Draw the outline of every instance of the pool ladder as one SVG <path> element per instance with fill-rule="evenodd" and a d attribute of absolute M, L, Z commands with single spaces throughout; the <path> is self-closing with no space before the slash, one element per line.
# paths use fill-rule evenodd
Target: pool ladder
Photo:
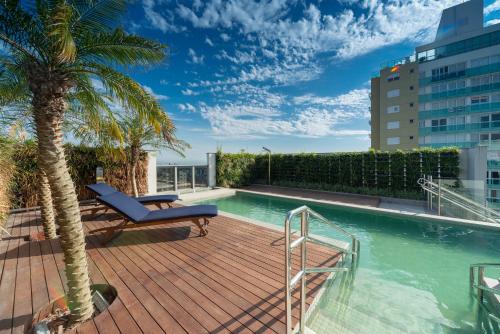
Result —
<path fill-rule="evenodd" d="M 470 290 L 471 296 L 474 296 L 474 291 L 477 290 L 476 294 L 480 308 L 485 312 L 490 323 L 489 325 L 500 330 L 500 300 L 495 296 L 500 294 L 500 288 L 490 283 L 496 280 L 485 276 L 485 271 L 489 268 L 500 269 L 500 263 L 480 263 L 470 265 Z M 485 293 L 488 294 L 490 307 L 486 306 L 484 302 Z M 476 278 L 476 270 L 477 272 L 477 281 Z"/>
<path fill-rule="evenodd" d="M 328 220 L 324 217 L 306 206 L 303 206 L 288 212 L 285 222 L 285 278 L 286 282 L 285 291 L 286 325 L 287 334 L 298 333 L 304 333 L 305 329 L 306 311 L 306 283 L 307 279 L 306 275 L 312 273 L 324 273 L 345 272 L 350 270 L 348 267 L 343 266 L 307 268 L 307 244 L 310 242 L 334 248 L 342 253 L 342 264 L 344 264 L 345 256 L 350 254 L 351 258 L 351 270 L 356 268 L 359 257 L 359 250 L 360 246 L 359 241 L 355 236 Z M 326 240 L 322 240 L 309 234 L 309 219 L 312 215 L 321 222 L 327 224 L 341 234 L 351 239 L 351 243 L 344 245 L 334 245 Z M 299 322 L 294 331 L 292 323 L 292 293 L 295 287 L 300 281 L 300 309 Z M 292 278 L 292 251 L 300 245 L 300 269 Z M 292 241 L 292 233 L 291 224 L 293 217 L 300 215 L 300 236 L 296 239 Z"/>

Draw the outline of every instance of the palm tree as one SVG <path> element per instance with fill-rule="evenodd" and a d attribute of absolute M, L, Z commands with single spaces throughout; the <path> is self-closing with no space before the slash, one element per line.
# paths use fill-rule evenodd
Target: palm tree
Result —
<path fill-rule="evenodd" d="M 14 133 L 28 129 L 32 132 L 31 111 L 30 105 L 31 95 L 28 86 L 21 78 L 11 71 L 6 69 L 0 73 L 0 126 L 10 128 L 9 134 L 15 137 Z M 47 239 L 55 239 L 57 236 L 56 232 L 55 219 L 49 182 L 46 175 L 40 167 L 37 178 L 37 188 L 39 195 L 39 205 L 41 208 L 41 219 L 45 237 Z M 10 64 L 3 64 L 7 69 Z"/>
<path fill-rule="evenodd" d="M 9 72 L 3 77 L 13 77 L 19 84 L 28 89 L 31 97 L 31 107 L 37 136 L 40 167 L 47 177 L 56 214 L 56 221 L 60 228 L 60 239 L 65 261 L 68 290 L 67 297 L 73 323 L 83 321 L 91 317 L 93 313 L 83 230 L 76 193 L 67 167 L 63 145 L 63 121 L 72 94 L 77 94 L 77 101 L 88 113 L 111 112 L 105 97 L 96 90 L 94 81 L 99 80 L 104 87 L 106 95 L 136 111 L 152 123 L 155 129 L 160 130 L 160 126 L 152 116 L 165 113 L 158 102 L 130 77 L 120 71 L 120 66 L 150 65 L 164 60 L 167 48 L 160 43 L 129 34 L 116 26 L 116 21 L 127 7 L 125 0 L 38 0 L 34 2 L 13 0 L 4 0 L 0 5 L 0 39 L 8 53 L 0 55 L 1 72 Z"/>
<path fill-rule="evenodd" d="M 114 119 L 108 122 L 99 117 L 96 127 L 96 122 L 92 122 L 87 119 L 82 120 L 72 119 L 73 131 L 78 138 L 87 143 L 91 142 L 103 148 L 107 154 L 117 151 L 114 148 L 119 147 L 121 152 L 125 153 L 127 163 L 130 176 L 131 187 L 135 197 L 139 196 L 137 181 L 137 168 L 141 153 L 145 148 L 162 149 L 172 150 L 182 156 L 185 149 L 191 146 L 183 141 L 176 138 L 175 133 L 175 127 L 171 120 L 164 114 L 158 114 L 157 124 L 160 124 L 160 131 L 150 125 L 149 121 L 140 114 L 126 110 L 116 118 L 116 124 L 119 130 L 119 137 L 113 129 L 115 123 Z"/>

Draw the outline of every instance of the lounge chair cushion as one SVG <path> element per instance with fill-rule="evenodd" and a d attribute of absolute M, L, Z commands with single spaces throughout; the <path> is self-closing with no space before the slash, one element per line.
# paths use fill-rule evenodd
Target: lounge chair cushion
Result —
<path fill-rule="evenodd" d="M 153 203 L 172 202 L 176 201 L 179 199 L 178 195 L 152 195 L 150 196 L 146 196 L 134 197 L 135 199 L 141 203 L 146 204 Z"/>
<path fill-rule="evenodd" d="M 159 210 L 150 211 L 148 215 L 139 222 L 150 222 L 164 220 L 185 218 L 202 217 L 214 217 L 218 215 L 217 206 L 213 205 L 194 205 L 192 206 L 187 206 L 176 208 L 171 208 Z"/>
<path fill-rule="evenodd" d="M 151 203 L 172 202 L 176 201 L 179 199 L 177 195 L 154 195 L 150 196 L 133 197 L 141 203 L 147 204 Z M 86 185 L 87 188 L 95 193 L 99 196 L 105 196 L 119 191 L 117 189 L 105 183 L 95 183 L 97 184 Z"/>
<path fill-rule="evenodd" d="M 95 184 L 87 185 L 86 188 L 87 188 L 100 196 L 103 196 L 111 194 L 118 191 L 117 190 L 117 189 L 105 183 L 97 183 Z"/>
<path fill-rule="evenodd" d="M 102 196 L 98 196 L 97 199 L 100 202 L 108 206 L 127 217 L 132 221 L 136 222 L 140 221 L 149 214 L 150 210 L 133 198 L 126 195 L 120 192 L 115 192 L 108 195 Z"/>
<path fill-rule="evenodd" d="M 216 205 L 198 205 L 158 210 L 149 210 L 135 199 L 120 192 L 116 192 L 109 195 L 96 197 L 98 201 L 112 208 L 128 218 L 134 223 L 143 223 L 150 222 L 173 219 L 200 217 L 212 217 L 217 216 L 218 212 Z"/>

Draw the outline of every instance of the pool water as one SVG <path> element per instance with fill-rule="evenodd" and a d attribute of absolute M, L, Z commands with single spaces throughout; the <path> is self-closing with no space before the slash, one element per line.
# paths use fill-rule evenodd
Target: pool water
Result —
<path fill-rule="evenodd" d="M 457 334 L 484 333 L 478 320 L 478 307 L 469 294 L 469 265 L 475 263 L 500 262 L 500 231 L 466 227 L 410 217 L 375 213 L 344 207 L 239 192 L 234 196 L 200 202 L 204 204 L 216 204 L 220 210 L 283 227 L 287 212 L 304 204 L 352 233 L 360 240 L 361 250 L 358 269 L 350 286 L 339 289 L 342 279 L 330 284 L 308 324 L 315 333 L 354 333 L 358 334 L 399 333 L 450 333 Z M 326 225 L 313 220 L 310 229 L 311 233 L 339 239 L 339 235 Z"/>

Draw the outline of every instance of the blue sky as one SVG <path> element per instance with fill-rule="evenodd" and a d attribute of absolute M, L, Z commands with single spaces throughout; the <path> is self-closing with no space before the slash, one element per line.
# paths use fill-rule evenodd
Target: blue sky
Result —
<path fill-rule="evenodd" d="M 228 0 L 185 1 L 181 0 L 139 0 L 130 6 L 124 25 L 128 31 L 159 40 L 169 46 L 169 57 L 163 65 L 144 71 L 133 71 L 133 76 L 160 100 L 178 128 L 178 137 L 190 143 L 192 147 L 184 161 L 171 152 L 161 152 L 159 160 L 163 162 L 186 162 L 203 161 L 206 152 L 214 152 L 219 146 L 225 151 L 235 152 L 242 149 L 258 153 L 264 145 L 277 152 L 317 152 L 366 150 L 369 146 L 369 82 L 371 75 L 379 69 L 381 63 L 412 54 L 415 46 L 433 40 L 442 9 L 461 2 L 461 0 L 363 0 Z M 500 8 L 500 0 L 486 0 L 488 20 L 495 19 L 495 9 Z"/>

